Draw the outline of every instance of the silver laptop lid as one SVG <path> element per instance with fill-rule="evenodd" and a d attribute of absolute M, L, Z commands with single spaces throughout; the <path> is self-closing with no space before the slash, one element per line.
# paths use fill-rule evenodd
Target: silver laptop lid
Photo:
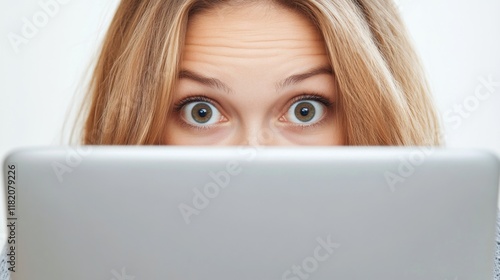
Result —
<path fill-rule="evenodd" d="M 176 279 L 188 280 L 279 279 L 299 280 L 310 279 L 459 279 L 492 280 L 499 166 L 497 159 L 489 153 L 476 151 L 438 150 L 431 148 L 355 148 L 351 147 L 265 148 L 245 147 L 231 148 L 171 147 L 81 147 L 32 149 L 13 152 L 4 162 L 8 231 L 7 264 L 13 279 L 103 279 L 107 280 Z"/>

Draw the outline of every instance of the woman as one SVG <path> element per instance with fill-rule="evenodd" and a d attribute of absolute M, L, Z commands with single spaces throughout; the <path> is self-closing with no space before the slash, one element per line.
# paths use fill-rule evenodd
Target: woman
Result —
<path fill-rule="evenodd" d="M 91 81 L 82 138 L 84 144 L 239 144 L 250 141 L 256 135 L 274 135 L 272 142 L 263 144 L 282 144 L 405 145 L 439 145 L 439 126 L 424 75 L 396 9 L 391 1 L 316 0 L 300 1 L 198 1 L 191 0 L 157 1 L 138 1 L 126 0 L 121 3 L 111 24 Z M 325 115 L 321 126 L 309 127 L 293 118 L 302 130 L 293 126 L 288 109 L 296 105 L 304 100 L 307 106 Z M 179 97 L 194 97 L 183 105 L 204 109 L 214 117 L 220 117 L 216 124 L 206 121 L 203 132 L 186 125 L 186 107 L 179 108 Z M 322 73 L 301 81 L 278 88 L 279 84 L 292 76 L 318 70 Z M 262 101 L 274 110 L 256 109 Z M 228 90 L 229 94 L 223 95 L 217 93 Z"/>
<path fill-rule="evenodd" d="M 423 72 L 395 6 L 390 0 L 299 0 L 295 1 L 193 0 L 123 0 L 119 6 L 106 37 L 91 82 L 86 106 L 82 142 L 86 144 L 109 145 L 176 145 L 237 145 L 246 144 L 269 145 L 440 145 L 440 132 L 437 118 Z"/>

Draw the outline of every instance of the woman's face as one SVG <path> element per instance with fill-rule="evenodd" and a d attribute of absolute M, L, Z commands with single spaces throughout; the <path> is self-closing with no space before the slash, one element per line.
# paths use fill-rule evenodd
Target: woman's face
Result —
<path fill-rule="evenodd" d="M 175 145 L 337 145 L 343 144 L 335 109 L 337 97 L 335 82 L 322 37 L 312 24 L 302 15 L 271 4 L 255 4 L 246 6 L 217 8 L 191 17 L 189 21 L 178 84 L 173 97 L 172 113 L 167 121 L 166 144 Z"/>

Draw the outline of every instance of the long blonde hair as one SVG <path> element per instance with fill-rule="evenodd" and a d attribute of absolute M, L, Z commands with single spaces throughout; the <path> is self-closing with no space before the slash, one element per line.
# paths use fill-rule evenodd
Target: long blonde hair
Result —
<path fill-rule="evenodd" d="M 314 23 L 323 36 L 337 83 L 339 95 L 339 119 L 345 145 L 439 145 L 439 125 L 424 73 L 410 41 L 403 23 L 393 2 L 388 0 L 258 0 L 271 1 L 304 14 Z M 166 123 L 166 117 L 169 113 L 174 89 L 176 84 L 188 20 L 193 14 L 219 5 L 252 2 L 247 0 L 122 0 L 118 8 L 107 34 L 90 82 L 90 86 L 83 109 L 84 125 L 81 137 L 83 144 L 116 145 L 151 145 L 162 144 Z"/>

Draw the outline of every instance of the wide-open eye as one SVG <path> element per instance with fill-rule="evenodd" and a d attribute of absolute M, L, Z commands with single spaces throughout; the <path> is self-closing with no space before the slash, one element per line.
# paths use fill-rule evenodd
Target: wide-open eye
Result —
<path fill-rule="evenodd" d="M 220 121 L 221 115 L 217 108 L 211 104 L 207 102 L 192 102 L 183 106 L 181 113 L 182 118 L 189 124 L 196 126 L 205 126 L 214 124 Z"/>
<path fill-rule="evenodd" d="M 309 100 L 301 100 L 292 104 L 292 105 L 287 112 L 285 116 L 287 120 L 293 123 L 300 124 L 304 125 L 313 124 L 319 121 L 323 116 L 325 112 L 325 105 L 319 101 Z"/>

